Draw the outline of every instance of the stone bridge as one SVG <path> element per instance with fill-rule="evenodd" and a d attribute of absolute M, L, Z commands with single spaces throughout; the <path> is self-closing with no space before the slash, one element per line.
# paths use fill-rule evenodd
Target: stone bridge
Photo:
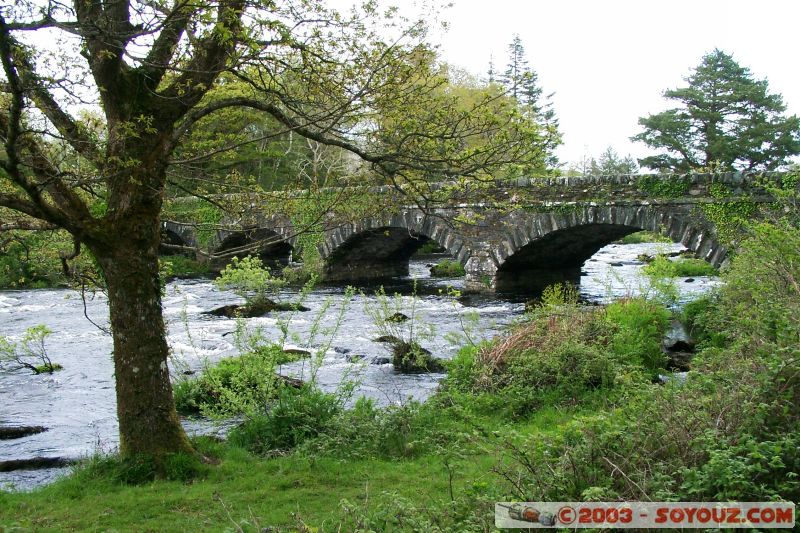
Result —
<path fill-rule="evenodd" d="M 731 210 L 773 200 L 762 187 L 764 180 L 780 184 L 783 174 L 755 175 L 728 173 L 715 174 L 582 177 L 539 180 L 520 179 L 497 188 L 493 193 L 498 202 L 488 203 L 460 202 L 430 210 L 408 207 L 381 216 L 327 228 L 319 248 L 324 264 L 324 280 L 342 282 L 394 277 L 407 274 L 409 258 L 426 242 L 434 241 L 465 267 L 467 291 L 537 290 L 557 280 L 579 280 L 581 265 L 601 248 L 629 234 L 643 230 L 658 232 L 685 246 L 699 257 L 718 267 L 725 261 L 728 250 L 719 240 L 709 205 L 728 203 Z M 211 252 L 230 256 L 257 241 L 259 254 L 265 261 L 288 263 L 295 243 L 291 222 L 284 217 L 274 216 L 251 227 L 218 232 L 208 245 Z M 191 245 L 197 240 L 190 227 L 165 223 L 164 228 L 171 239 Z"/>

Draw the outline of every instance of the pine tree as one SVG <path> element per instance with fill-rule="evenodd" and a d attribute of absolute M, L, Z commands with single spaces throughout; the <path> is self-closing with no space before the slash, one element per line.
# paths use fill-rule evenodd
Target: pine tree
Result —
<path fill-rule="evenodd" d="M 666 152 L 639 160 L 641 164 L 654 169 L 684 172 L 713 165 L 722 170 L 772 170 L 785 165 L 791 157 L 800 153 L 800 119 L 796 116 L 783 116 L 786 108 L 780 95 L 768 93 L 768 81 L 755 79 L 748 69 L 740 66 L 730 55 L 716 49 L 702 58 L 701 63 L 686 80 L 689 86 L 665 91 L 664 96 L 679 103 L 680 107 L 638 119 L 644 131 L 631 139 Z"/>
<path fill-rule="evenodd" d="M 524 86 L 524 81 L 529 72 L 528 65 L 521 39 L 518 34 L 514 36 L 508 48 L 509 60 L 506 70 L 500 79 L 501 83 L 505 86 L 510 96 L 517 99 L 522 95 Z"/>
<path fill-rule="evenodd" d="M 509 57 L 506 70 L 498 80 L 504 87 L 508 95 L 517 101 L 523 111 L 533 115 L 537 123 L 541 125 L 545 132 L 547 152 L 547 164 L 551 167 L 555 167 L 559 163 L 553 151 L 561 142 L 561 136 L 558 130 L 559 125 L 551 101 L 552 93 L 543 97 L 543 90 L 539 84 L 538 74 L 528 66 L 528 62 L 520 36 L 515 34 L 508 48 Z M 494 67 L 490 62 L 490 77 Z"/>
<path fill-rule="evenodd" d="M 630 155 L 623 157 L 618 154 L 610 145 L 600 156 L 597 160 L 592 157 L 590 167 L 588 171 L 590 175 L 611 175 L 634 174 L 638 172 L 638 166 L 636 161 Z"/>

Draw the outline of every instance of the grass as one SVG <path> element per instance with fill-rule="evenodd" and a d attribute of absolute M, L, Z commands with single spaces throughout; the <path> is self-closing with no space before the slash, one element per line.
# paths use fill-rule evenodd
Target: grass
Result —
<path fill-rule="evenodd" d="M 71 476 L 32 493 L 0 493 L 0 531 L 28 530 L 53 531 L 260 531 L 268 527 L 280 528 L 274 531 L 336 531 L 346 518 L 341 502 L 373 509 L 389 504 L 388 498 L 406 498 L 421 505 L 449 503 L 452 489 L 457 496 L 472 491 L 490 481 L 490 470 L 498 458 L 480 446 L 467 445 L 460 450 L 460 459 L 434 452 L 403 459 L 358 458 L 345 460 L 328 456 L 310 456 L 294 453 L 285 456 L 261 458 L 234 446 L 203 439 L 198 445 L 204 453 L 218 456 L 219 464 L 209 468 L 206 477 L 192 482 L 156 481 L 136 486 L 124 485 L 96 475 L 91 463 Z M 576 415 L 577 411 L 547 407 L 515 427 L 514 431 L 528 434 L 553 432 Z M 481 431 L 509 431 L 501 420 L 484 418 L 476 422 L 485 426 Z M 469 425 L 462 425 L 460 432 L 471 432 Z M 304 530 L 302 524 L 317 528 Z"/>
<path fill-rule="evenodd" d="M 672 242 L 669 238 L 658 233 L 646 231 L 641 231 L 627 235 L 618 241 L 620 244 L 631 244 L 654 243 L 652 242 L 661 243 L 667 243 Z"/>
<path fill-rule="evenodd" d="M 465 275 L 465 270 L 463 265 L 457 261 L 449 259 L 446 259 L 430 268 L 430 272 L 432 277 L 460 277 Z"/>
<path fill-rule="evenodd" d="M 663 277 L 682 277 L 713 276 L 718 274 L 718 270 L 709 263 L 701 259 L 693 258 L 681 258 L 674 261 L 662 256 L 657 256 L 654 260 L 643 268 L 644 273 L 648 275 Z"/>

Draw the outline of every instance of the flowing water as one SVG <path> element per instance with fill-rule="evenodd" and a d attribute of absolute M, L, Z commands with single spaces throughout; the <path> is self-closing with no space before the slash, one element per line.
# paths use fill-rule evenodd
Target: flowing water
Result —
<path fill-rule="evenodd" d="M 0 440 L 0 461 L 36 457 L 80 457 L 115 449 L 117 440 L 111 337 L 93 324 L 104 326 L 108 324 L 106 299 L 99 295 L 85 302 L 72 290 L 71 289 L 0 291 L 0 335 L 18 340 L 27 328 L 42 323 L 54 332 L 47 340 L 48 354 L 65 368 L 52 374 L 34 375 L 28 372 L 0 373 L 0 425 L 40 425 L 49 428 L 46 432 L 14 440 Z M 346 288 L 333 286 L 316 288 L 303 300 L 310 312 L 279 313 L 246 321 L 250 332 L 260 328 L 267 339 L 278 340 L 285 336 L 280 330 L 289 324 L 284 346 L 306 348 L 319 354 L 319 367 L 308 360 L 282 366 L 281 373 L 308 379 L 314 366 L 316 382 L 325 390 L 334 391 L 344 381 L 357 383 L 354 397 L 367 396 L 384 405 L 428 397 L 444 374 L 403 375 L 394 372 L 386 345 L 373 341 L 384 332 L 370 318 L 380 304 L 373 287 L 366 287 L 346 304 Z M 437 357 L 450 358 L 464 342 L 467 334 L 474 342 L 495 336 L 524 312 L 525 295 L 477 296 L 459 300 L 448 294 L 448 287 L 459 289 L 463 281 L 430 278 L 428 265 L 441 257 L 412 259 L 409 277 L 393 280 L 385 288 L 387 294 L 399 293 L 404 314 L 413 314 L 416 327 L 430 332 L 420 342 Z M 235 320 L 202 314 L 223 305 L 242 302 L 234 293 L 218 290 L 207 280 L 169 282 L 163 302 L 173 354 L 172 373 L 199 372 L 208 364 L 238 352 L 234 342 Z M 584 265 L 579 292 L 586 301 L 603 302 L 647 290 L 637 255 L 679 251 L 683 246 L 666 244 L 611 245 L 602 249 Z M 0 472 L 0 486 L 27 489 L 49 482 L 69 470 L 62 468 Z M 676 279 L 684 301 L 718 283 L 716 278 L 697 278 L 692 281 Z M 205 420 L 183 420 L 189 433 L 223 432 L 226 427 Z M 297 291 L 286 291 L 280 296 L 289 302 L 298 299 Z M 386 301 L 389 306 L 397 305 L 398 299 L 390 296 Z"/>

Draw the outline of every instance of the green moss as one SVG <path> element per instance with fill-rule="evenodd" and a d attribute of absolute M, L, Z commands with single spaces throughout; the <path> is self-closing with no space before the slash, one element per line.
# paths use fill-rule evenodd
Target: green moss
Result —
<path fill-rule="evenodd" d="M 739 240 L 742 234 L 742 229 L 748 225 L 756 214 L 758 209 L 756 204 L 751 200 L 746 198 L 734 200 L 729 200 L 733 192 L 728 186 L 720 183 L 713 183 L 710 189 L 711 196 L 719 201 L 712 203 L 703 204 L 700 208 L 706 219 L 714 225 L 715 230 L 721 241 L 729 245 Z"/>
<path fill-rule="evenodd" d="M 688 192 L 691 182 L 688 176 L 670 176 L 646 175 L 638 178 L 637 183 L 638 188 L 643 192 L 654 198 L 663 199 L 675 199 L 685 196 Z"/>

